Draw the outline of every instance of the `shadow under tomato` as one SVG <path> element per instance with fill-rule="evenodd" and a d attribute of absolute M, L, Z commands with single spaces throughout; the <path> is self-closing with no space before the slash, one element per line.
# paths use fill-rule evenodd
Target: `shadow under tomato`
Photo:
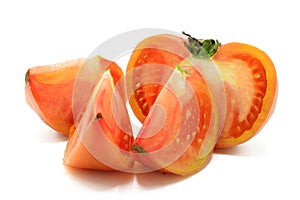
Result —
<path fill-rule="evenodd" d="M 147 172 L 149 173 L 144 173 L 136 174 L 137 181 L 139 185 L 145 189 L 153 189 L 160 188 L 164 186 L 170 185 L 184 180 L 190 177 L 191 176 L 182 176 L 173 174 L 158 172 Z"/>
<path fill-rule="evenodd" d="M 118 187 L 130 187 L 134 177 L 133 174 L 115 171 L 101 171 L 99 170 L 81 169 L 69 167 L 65 167 L 66 171 L 66 173 L 70 175 L 71 178 L 79 184 L 91 189 L 98 191 L 104 191 L 112 189 Z"/>
<path fill-rule="evenodd" d="M 80 169 L 69 167 L 65 167 L 67 173 L 74 181 L 83 186 L 90 189 L 98 191 L 105 191 L 113 189 L 117 187 L 119 191 L 123 189 L 128 191 L 132 188 L 134 184 L 137 184 L 144 189 L 149 190 L 159 188 L 181 181 L 189 177 L 187 176 L 185 177 L 172 174 L 168 174 L 159 172 L 137 173 L 139 174 L 121 172 L 117 171 L 108 171 L 108 172 L 96 170 Z"/>
<path fill-rule="evenodd" d="M 38 130 L 34 131 L 34 136 L 36 140 L 42 143 L 53 143 L 64 142 L 68 140 L 68 137 L 59 133 L 55 131 L 50 129 L 48 130 L 40 129 L 42 130 Z"/>
<path fill-rule="evenodd" d="M 236 156 L 262 156 L 268 153 L 267 146 L 263 141 L 259 140 L 252 140 L 234 147 L 221 149 L 215 149 L 214 152 L 216 154 L 222 154 Z"/>

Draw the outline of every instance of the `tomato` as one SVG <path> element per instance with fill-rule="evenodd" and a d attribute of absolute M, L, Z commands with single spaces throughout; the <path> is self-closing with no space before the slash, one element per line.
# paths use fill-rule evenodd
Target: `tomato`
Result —
<path fill-rule="evenodd" d="M 202 76 L 194 67 L 188 66 L 177 67 L 171 75 L 166 84 L 162 88 L 145 120 L 141 129 L 131 149 L 134 152 L 136 152 L 135 159 L 144 165 L 148 166 L 152 170 L 159 170 L 174 173 L 180 175 L 188 175 L 200 170 L 207 164 L 211 154 L 212 148 L 209 150 L 202 148 L 211 122 L 212 107 L 211 100 L 208 88 Z M 199 156 L 202 152 L 204 156 Z M 204 154 L 202 151 L 206 151 Z M 149 65 L 147 68 L 150 69 Z"/>
<path fill-rule="evenodd" d="M 205 166 L 209 160 L 211 154 L 218 138 L 224 121 L 225 113 L 223 104 L 225 100 L 223 82 L 217 73 L 212 73 L 216 68 L 213 64 L 203 52 L 196 50 L 197 53 L 201 53 L 201 58 L 195 58 L 188 47 L 193 41 L 186 41 L 179 36 L 164 34 L 147 38 L 138 44 L 132 54 L 127 67 L 127 73 L 131 73 L 135 74 L 131 78 L 131 84 L 136 87 L 130 99 L 130 104 L 136 116 L 144 125 L 136 140 L 131 150 L 139 153 L 137 159 L 139 162 L 144 163 L 152 169 L 164 168 L 161 170 L 183 175 L 191 174 Z M 187 140 L 181 138 L 177 139 L 174 135 L 180 130 L 178 119 L 185 120 L 185 114 L 179 112 L 175 102 L 176 98 L 171 95 L 165 95 L 161 94 L 165 84 L 170 80 L 170 74 L 166 73 L 169 70 L 161 70 L 162 66 L 173 70 L 179 66 L 188 68 L 191 73 L 185 73 L 185 77 L 192 87 L 196 94 L 203 94 L 198 96 L 198 102 L 201 106 L 200 119 L 202 126 L 191 120 L 186 126 L 198 125 L 197 127 L 205 127 L 205 130 L 192 131 L 184 131 L 188 138 L 197 132 L 196 139 L 191 139 L 190 147 L 181 151 L 172 149 L 163 151 L 163 154 L 160 149 L 164 149 L 172 141 L 176 140 L 180 142 Z M 164 124 L 169 126 L 164 128 L 154 137 L 143 139 L 144 135 L 148 134 L 150 128 L 156 130 L 155 119 L 161 119 L 160 115 L 153 111 L 153 105 L 162 104 L 167 114 L 166 119 L 171 120 Z M 145 151 L 151 151 L 151 156 L 140 156 Z M 218 42 L 209 46 L 209 50 L 218 46 Z M 150 127 L 144 128 L 145 124 L 148 124 L 152 122 Z M 155 83 L 148 77 L 155 77 Z M 194 105 L 194 109 L 199 108 Z M 201 142 L 201 147 L 197 142 Z M 199 131 L 201 136 L 198 138 Z M 163 155 L 162 159 L 159 155 Z"/>
<path fill-rule="evenodd" d="M 225 97 L 222 101 L 215 95 L 219 111 L 216 115 L 223 115 L 219 117 L 222 121 L 224 115 L 224 122 L 219 122 L 224 125 L 219 140 L 216 146 L 218 148 L 232 147 L 242 143 L 250 139 L 261 129 L 268 119 L 274 107 L 277 94 L 277 83 L 276 72 L 273 63 L 267 54 L 257 48 L 250 45 L 238 43 L 232 43 L 221 45 L 217 41 L 211 40 L 198 40 L 185 33 L 188 37 L 188 42 L 178 36 L 164 35 L 159 35 L 148 38 L 138 44 L 129 61 L 127 72 L 146 63 L 162 63 L 174 69 L 178 63 L 192 62 L 197 64 L 207 62 L 216 67 L 215 74 L 219 73 L 223 86 L 220 86 L 219 79 L 214 83 L 210 80 L 209 88 L 217 93 L 219 89 L 224 90 Z M 152 83 L 141 87 L 134 94 L 130 101 L 133 111 L 139 120 L 143 122 L 161 89 Z M 139 75 L 139 79 L 148 75 L 146 69 L 145 72 Z M 202 73 L 210 69 L 205 68 Z"/>
<path fill-rule="evenodd" d="M 116 170 L 136 173 L 157 170 L 182 175 L 192 174 L 202 169 L 209 162 L 214 148 L 228 148 L 245 142 L 257 134 L 269 118 L 275 105 L 277 94 L 277 79 L 274 65 L 266 53 L 257 48 L 247 44 L 237 43 L 229 43 L 221 46 L 217 40 L 198 40 L 184 33 L 189 38 L 186 40 L 176 35 L 163 34 L 147 38 L 137 45 L 130 58 L 125 79 L 120 79 L 123 75 L 121 69 L 113 62 L 104 59 L 98 56 L 87 59 L 80 59 L 58 64 L 32 68 L 27 71 L 25 79 L 26 100 L 43 121 L 62 134 L 69 135 L 69 139 L 64 156 L 64 165 L 73 167 L 106 170 Z M 127 111 L 125 97 L 129 97 L 129 101 L 134 113 L 143 124 L 136 138 L 133 137 L 131 125 Z"/>
<path fill-rule="evenodd" d="M 85 112 L 79 123 L 71 129 L 72 132 L 65 151 L 64 160 L 64 164 L 71 167 L 95 169 L 106 170 L 117 170 L 126 169 L 132 166 L 132 162 L 127 154 L 133 142 L 133 137 L 129 129 L 125 130 L 117 124 L 114 114 L 116 114 L 122 118 L 124 124 L 130 124 L 128 113 L 124 112 L 125 106 L 124 97 L 118 96 L 116 97 L 114 91 L 114 80 L 109 69 L 96 82 L 88 102 L 87 101 Z M 115 105 L 117 109 L 113 110 Z M 118 108 L 123 107 L 123 110 Z M 118 98 L 113 101 L 114 98 Z"/>
<path fill-rule="evenodd" d="M 251 45 L 239 43 L 229 43 L 222 46 L 212 58 L 220 70 L 225 87 L 227 98 L 227 111 L 224 128 L 216 147 L 231 147 L 242 143 L 253 137 L 261 129 L 268 119 L 274 107 L 277 94 L 277 81 L 275 67 L 271 60 L 265 52 Z"/>
<path fill-rule="evenodd" d="M 27 102 L 43 121 L 55 130 L 65 135 L 69 135 L 69 128 L 73 125 L 74 121 L 73 117 L 72 100 L 73 89 L 77 74 L 80 69 L 85 63 L 87 59 L 78 59 L 64 62 L 51 65 L 39 66 L 28 69 L 25 78 L 25 96 Z M 123 74 L 120 68 L 114 63 L 98 56 L 94 58 L 99 64 L 109 66 L 116 81 L 121 78 Z"/>

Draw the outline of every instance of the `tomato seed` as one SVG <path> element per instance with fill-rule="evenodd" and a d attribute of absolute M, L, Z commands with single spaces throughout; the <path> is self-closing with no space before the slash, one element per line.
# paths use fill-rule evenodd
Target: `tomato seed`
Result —
<path fill-rule="evenodd" d="M 186 139 L 187 140 L 191 139 L 190 138 L 190 134 L 187 134 Z"/>

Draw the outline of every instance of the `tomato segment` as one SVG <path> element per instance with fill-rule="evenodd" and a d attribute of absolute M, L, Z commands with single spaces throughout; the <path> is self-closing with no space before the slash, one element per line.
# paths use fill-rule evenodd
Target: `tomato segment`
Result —
<path fill-rule="evenodd" d="M 213 59 L 221 73 L 225 87 L 227 99 L 227 113 L 223 130 L 216 147 L 229 147 L 237 145 L 246 141 L 253 137 L 262 127 L 269 117 L 275 102 L 277 90 L 277 80 L 274 66 L 270 58 L 262 51 L 250 45 L 239 43 L 230 43 L 222 46 L 214 56 Z"/>
<path fill-rule="evenodd" d="M 208 149 L 202 149 L 203 143 L 210 125 L 211 113 L 211 106 L 210 95 L 206 84 L 203 78 L 197 70 L 193 67 L 183 66 L 180 72 L 176 69 L 176 73 L 183 73 L 183 79 L 174 78 L 174 74 L 172 74 L 167 84 L 163 87 L 151 109 L 133 145 L 132 151 L 139 154 L 134 156 L 138 161 L 152 169 L 160 170 L 182 175 L 186 175 L 194 173 L 203 168 L 209 159 L 213 148 Z M 201 156 L 202 151 L 208 151 Z M 156 122 L 157 118 L 160 120 Z M 158 130 L 157 132 L 152 130 Z"/>
<path fill-rule="evenodd" d="M 84 58 L 65 62 L 52 65 L 40 66 L 35 67 L 28 69 L 25 79 L 26 83 L 25 87 L 25 91 L 26 101 L 30 106 L 39 116 L 44 122 L 55 130 L 63 134 L 68 135 L 69 130 L 73 123 L 72 104 L 72 97 L 73 87 L 77 72 L 84 62 Z"/>
<path fill-rule="evenodd" d="M 25 93 L 26 101 L 45 123 L 55 130 L 65 135 L 68 135 L 70 127 L 74 124 L 73 113 L 74 115 L 72 106 L 73 102 L 72 95 L 77 75 L 82 66 L 86 63 L 87 59 L 75 59 L 77 60 L 68 61 L 51 65 L 39 66 L 28 69 L 25 78 Z M 122 70 L 114 63 L 98 56 L 95 58 L 99 65 L 106 66 L 110 69 L 115 82 L 119 80 L 123 75 Z"/>
<path fill-rule="evenodd" d="M 128 152 L 130 147 L 133 142 L 133 137 L 130 132 L 126 132 L 119 127 L 114 118 L 113 107 L 112 99 L 114 98 L 114 87 L 113 78 L 110 71 L 106 71 L 101 78 L 101 79 L 97 81 L 89 100 L 87 103 L 85 113 L 71 135 L 65 152 L 64 163 L 65 165 L 74 167 L 107 170 L 115 170 L 126 169 L 132 166 L 132 162 L 127 158 L 126 152 Z M 119 112 L 123 120 L 129 123 L 129 119 L 127 114 L 123 112 Z M 125 106 L 123 99 L 118 99 L 119 106 Z"/>

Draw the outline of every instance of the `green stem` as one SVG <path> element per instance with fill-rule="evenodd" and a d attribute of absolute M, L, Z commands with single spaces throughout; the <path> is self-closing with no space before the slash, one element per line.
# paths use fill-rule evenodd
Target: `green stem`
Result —
<path fill-rule="evenodd" d="M 208 39 L 204 40 L 200 39 L 197 39 L 191 36 L 191 35 L 184 32 L 182 32 L 182 34 L 188 37 L 188 42 L 185 42 L 184 44 L 188 50 L 192 53 L 193 56 L 203 58 L 209 58 L 213 56 L 221 45 L 218 40 Z"/>

